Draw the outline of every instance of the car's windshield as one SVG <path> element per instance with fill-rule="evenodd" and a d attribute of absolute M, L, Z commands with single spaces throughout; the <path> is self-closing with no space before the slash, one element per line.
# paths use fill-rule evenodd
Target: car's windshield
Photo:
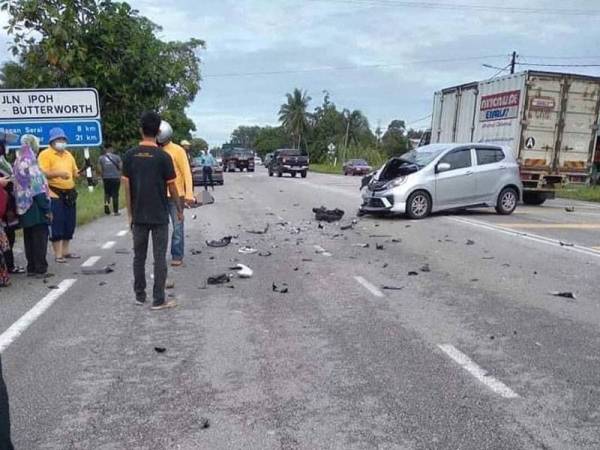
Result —
<path fill-rule="evenodd" d="M 435 145 L 430 145 L 421 147 L 404 154 L 400 158 L 404 161 L 418 165 L 419 167 L 423 167 L 427 165 L 433 161 L 438 156 L 449 148 L 447 145 Z"/>
<path fill-rule="evenodd" d="M 289 150 L 283 150 L 278 154 L 281 156 L 301 156 L 301 154 L 299 150 L 296 150 L 293 149 Z"/>
<path fill-rule="evenodd" d="M 365 166 L 369 164 L 364 160 L 354 160 L 353 159 L 352 164 L 359 166 Z"/>

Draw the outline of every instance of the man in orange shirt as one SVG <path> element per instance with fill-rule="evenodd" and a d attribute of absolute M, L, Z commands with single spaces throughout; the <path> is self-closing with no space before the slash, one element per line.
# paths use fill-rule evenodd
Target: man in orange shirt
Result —
<path fill-rule="evenodd" d="M 179 202 L 183 202 L 188 205 L 194 204 L 195 202 L 191 170 L 186 151 L 180 146 L 172 142 L 173 129 L 168 122 L 162 120 L 157 140 L 158 144 L 162 146 L 163 150 L 171 156 L 175 170 L 176 176 L 175 185 L 179 194 Z M 170 198 L 169 203 L 169 209 L 173 230 L 171 240 L 171 246 L 172 266 L 177 267 L 183 265 L 184 249 L 184 222 L 182 217 L 180 221 L 177 215 L 177 199 Z"/>

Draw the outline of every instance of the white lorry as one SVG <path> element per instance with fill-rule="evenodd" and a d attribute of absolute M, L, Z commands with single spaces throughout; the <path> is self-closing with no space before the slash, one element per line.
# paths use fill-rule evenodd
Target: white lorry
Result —
<path fill-rule="evenodd" d="M 570 184 L 582 184 L 589 181 L 596 148 L 600 153 L 600 140 L 598 136 L 600 101 L 600 78 L 575 74 L 526 71 L 489 80 L 451 87 L 435 93 L 434 98 L 431 133 L 431 143 L 466 142 L 506 145 L 512 148 L 519 163 L 524 188 L 523 201 L 529 204 L 541 204 L 548 198 L 553 198 L 557 188 Z"/>

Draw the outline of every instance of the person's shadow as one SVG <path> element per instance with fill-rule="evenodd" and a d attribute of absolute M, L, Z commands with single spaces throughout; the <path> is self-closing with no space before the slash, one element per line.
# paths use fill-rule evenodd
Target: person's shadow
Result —
<path fill-rule="evenodd" d="M 9 402 L 7 389 L 3 377 L 1 357 L 0 358 L 0 450 L 13 450 L 13 447 L 10 436 L 10 429 L 11 431 L 9 412 Z"/>

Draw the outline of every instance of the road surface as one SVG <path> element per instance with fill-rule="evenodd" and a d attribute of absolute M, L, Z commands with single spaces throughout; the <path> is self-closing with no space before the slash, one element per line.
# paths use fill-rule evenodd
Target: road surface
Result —
<path fill-rule="evenodd" d="M 9 399 L 0 403 L 0 412 L 10 408 L 13 441 L 17 449 L 491 449 L 600 448 L 599 323 L 600 206 L 559 200 L 540 207 L 520 207 L 512 217 L 498 216 L 487 210 L 438 215 L 418 222 L 400 218 L 361 218 L 352 230 L 341 231 L 338 223 L 319 228 L 310 209 L 316 206 L 339 207 L 347 212 L 341 224 L 350 224 L 357 211 L 359 178 L 312 174 L 307 179 L 269 178 L 262 167 L 255 173 L 226 174 L 225 186 L 216 188 L 216 204 L 186 211 L 186 265 L 170 272 L 179 309 L 157 313 L 134 305 L 131 289 L 131 240 L 123 218 L 107 217 L 79 230 L 74 246 L 85 258 L 65 266 L 52 268 L 56 276 L 46 282 L 15 277 L 13 287 L 0 291 L 0 337 L 1 365 Z M 227 286 L 206 286 L 207 277 L 225 272 L 240 261 L 254 270 L 253 279 L 234 279 Z M 208 248 L 204 242 L 227 235 L 240 236 L 226 248 Z M 115 272 L 104 275 L 82 275 L 82 263 L 97 269 L 114 263 Z M 573 291 L 575 299 L 552 296 L 553 291 Z M 248 255 L 238 252 L 245 245 L 262 252 Z M 270 224 L 266 234 L 248 233 Z"/>

